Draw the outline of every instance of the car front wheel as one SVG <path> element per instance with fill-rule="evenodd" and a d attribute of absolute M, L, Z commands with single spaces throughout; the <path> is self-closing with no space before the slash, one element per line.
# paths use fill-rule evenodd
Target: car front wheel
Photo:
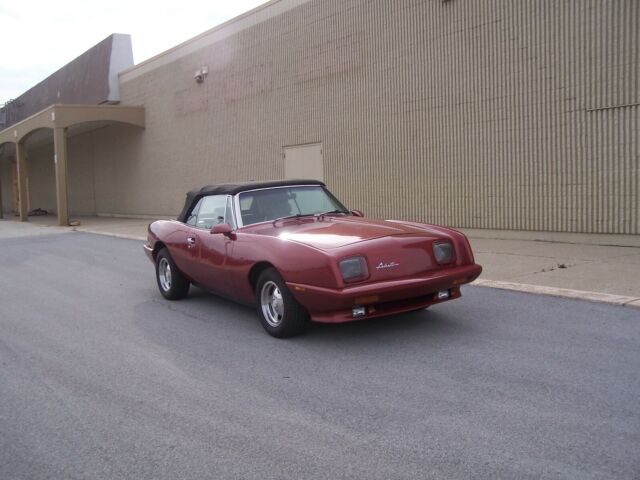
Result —
<path fill-rule="evenodd" d="M 256 295 L 256 306 L 258 315 L 265 330 L 271 335 L 278 338 L 284 338 L 294 336 L 303 332 L 309 326 L 309 317 L 306 311 L 295 299 L 288 289 L 280 274 L 273 268 L 268 268 L 262 272 L 257 282 Z"/>
<path fill-rule="evenodd" d="M 160 292 L 166 299 L 173 300 L 177 300 L 186 297 L 191 283 L 186 279 L 178 269 L 166 248 L 164 248 L 158 252 L 156 259 L 156 276 L 157 282 Z"/>

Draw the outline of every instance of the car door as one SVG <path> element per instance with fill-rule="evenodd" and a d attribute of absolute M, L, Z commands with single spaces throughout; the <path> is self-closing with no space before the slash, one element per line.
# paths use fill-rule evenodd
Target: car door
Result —
<path fill-rule="evenodd" d="M 195 253 L 195 233 L 194 231 L 196 223 L 198 211 L 202 202 L 201 198 L 190 212 L 185 223 L 181 223 L 171 235 L 167 242 L 172 256 L 176 264 L 182 273 L 191 280 L 193 280 L 193 270 L 196 264 Z"/>
<path fill-rule="evenodd" d="M 190 258 L 189 270 L 193 281 L 208 289 L 227 295 L 232 295 L 232 284 L 227 269 L 227 261 L 233 250 L 233 240 L 228 236 L 210 233 L 212 227 L 217 224 L 229 223 L 234 226 L 235 222 L 229 208 L 231 198 L 227 195 L 210 195 L 201 199 L 195 220 L 190 227 L 190 232 L 187 238 L 187 246 Z"/>

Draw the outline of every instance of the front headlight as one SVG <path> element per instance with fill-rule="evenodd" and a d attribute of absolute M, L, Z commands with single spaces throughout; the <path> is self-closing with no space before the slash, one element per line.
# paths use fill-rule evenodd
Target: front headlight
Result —
<path fill-rule="evenodd" d="M 435 258 L 438 264 L 446 264 L 451 262 L 453 258 L 453 247 L 451 243 L 447 242 L 442 242 L 440 243 L 433 243 L 433 249 Z"/>
<path fill-rule="evenodd" d="M 341 274 L 345 282 L 351 282 L 363 279 L 368 276 L 367 264 L 365 258 L 361 256 L 354 256 L 341 260 L 339 263 Z"/>

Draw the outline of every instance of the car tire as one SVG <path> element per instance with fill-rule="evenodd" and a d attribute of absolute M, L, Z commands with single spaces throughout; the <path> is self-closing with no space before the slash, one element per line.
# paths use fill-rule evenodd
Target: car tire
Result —
<path fill-rule="evenodd" d="M 156 256 L 156 278 L 159 290 L 163 297 L 169 300 L 178 300 L 187 296 L 190 287 L 190 283 L 179 270 L 176 265 L 167 249 L 163 247 Z"/>
<path fill-rule="evenodd" d="M 261 273 L 256 284 L 256 310 L 261 323 L 265 330 L 271 335 L 278 338 L 286 338 L 301 334 L 307 329 L 310 323 L 309 316 L 305 309 L 298 303 L 289 290 L 281 276 L 275 268 L 268 268 Z"/>

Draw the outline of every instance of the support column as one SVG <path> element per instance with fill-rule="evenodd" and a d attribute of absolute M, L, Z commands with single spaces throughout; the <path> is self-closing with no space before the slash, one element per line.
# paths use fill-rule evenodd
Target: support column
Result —
<path fill-rule="evenodd" d="M 53 128 L 54 142 L 54 157 L 56 180 L 56 197 L 57 203 L 58 225 L 65 226 L 69 226 L 68 203 L 67 176 L 67 153 L 66 132 L 66 128 Z"/>
<path fill-rule="evenodd" d="M 19 141 L 16 145 L 16 158 L 18 179 L 19 209 L 20 221 L 28 221 L 28 195 L 27 184 L 26 151 L 25 145 Z"/>

